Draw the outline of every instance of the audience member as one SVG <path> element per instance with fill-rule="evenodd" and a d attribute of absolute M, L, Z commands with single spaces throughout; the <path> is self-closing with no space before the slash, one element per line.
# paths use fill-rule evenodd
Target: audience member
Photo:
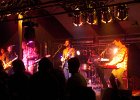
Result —
<path fill-rule="evenodd" d="M 11 97 L 12 100 L 27 100 L 29 97 L 28 93 L 29 91 L 29 73 L 28 75 L 25 71 L 25 67 L 24 64 L 22 60 L 16 59 L 18 60 L 13 61 L 12 63 L 13 69 L 13 73 L 10 77 L 9 82 L 9 86 Z"/>
<path fill-rule="evenodd" d="M 53 72 L 54 68 L 53 70 L 53 65 L 51 61 L 48 58 L 44 57 L 39 61 L 38 72 L 34 73 L 31 78 L 30 81 L 30 86 L 31 92 L 30 90 L 31 95 L 31 99 L 33 100 L 37 98 L 39 98 L 41 100 L 58 100 L 59 98 L 59 87 L 58 87 L 59 85 L 57 80 Z"/>
<path fill-rule="evenodd" d="M 72 76 L 68 79 L 67 86 L 71 89 L 75 88 L 73 87 L 81 86 L 85 86 L 86 88 L 87 84 L 87 81 L 86 80 L 79 72 L 80 63 L 78 58 L 77 57 L 73 57 L 75 58 L 72 58 L 68 60 L 68 64 L 69 72 L 70 72 Z"/>
<path fill-rule="evenodd" d="M 71 73 L 71 77 L 68 79 L 66 86 L 66 90 L 67 88 L 66 93 L 66 97 L 71 98 L 72 95 L 74 91 L 78 89 L 79 91 L 79 88 L 83 87 L 87 87 L 87 82 L 85 78 L 83 78 L 85 77 L 81 75 L 79 71 L 80 63 L 78 58 L 76 57 L 74 57 L 68 60 L 68 64 L 69 72 Z"/>
<path fill-rule="evenodd" d="M 66 81 L 63 70 L 62 68 L 57 66 L 58 67 L 54 67 L 54 74 L 58 81 L 59 87 L 59 96 L 60 94 L 59 98 L 60 96 L 60 100 L 64 100 L 64 97 L 66 85 Z"/>
<path fill-rule="evenodd" d="M 8 84 L 9 76 L 8 75 L 4 70 L 3 63 L 1 59 L 0 61 L 0 98 L 2 99 L 3 98 L 7 100 L 8 98 L 9 100 L 9 95 Z"/>

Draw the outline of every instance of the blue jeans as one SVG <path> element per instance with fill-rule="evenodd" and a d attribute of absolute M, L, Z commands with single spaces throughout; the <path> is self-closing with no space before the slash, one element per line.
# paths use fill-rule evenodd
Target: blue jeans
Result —
<path fill-rule="evenodd" d="M 71 75 L 69 72 L 68 65 L 67 61 L 64 65 L 63 69 L 64 75 L 66 80 L 69 80 L 67 79 L 72 76 Z"/>

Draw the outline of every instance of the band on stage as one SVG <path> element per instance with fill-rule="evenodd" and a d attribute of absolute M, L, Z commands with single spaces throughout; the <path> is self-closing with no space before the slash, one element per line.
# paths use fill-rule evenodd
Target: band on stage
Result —
<path fill-rule="evenodd" d="M 103 88 L 111 87 L 117 89 L 127 89 L 126 83 L 125 85 L 123 79 L 127 72 L 127 68 L 128 52 L 127 48 L 124 44 L 120 39 L 116 39 L 108 45 L 107 46 L 99 55 L 95 50 L 92 50 L 86 62 L 87 63 L 81 64 L 80 70 L 83 75 L 92 82 L 96 83 L 94 84 L 101 83 Z M 63 68 L 66 79 L 68 79 L 70 76 L 70 74 L 68 70 L 68 65 L 67 63 L 68 59 L 72 58 L 72 57 L 76 56 L 76 52 L 74 48 L 71 47 L 71 44 L 69 40 L 66 40 L 64 46 L 66 47 L 63 51 L 63 55 L 61 59 L 62 63 L 62 68 Z M 116 48 L 114 50 L 114 52 L 112 48 L 112 53 L 113 53 L 108 59 L 103 57 L 105 52 L 107 52 L 107 50 L 111 48 L 112 47 Z M 105 77 L 104 69 L 112 69 L 112 70 L 108 79 L 105 79 L 104 75 Z M 83 73 L 84 71 L 84 75 Z"/>
<path fill-rule="evenodd" d="M 126 85 L 125 87 L 123 81 L 123 76 L 127 69 L 128 51 L 126 46 L 124 45 L 122 41 L 116 39 L 112 43 L 111 41 L 111 45 L 107 45 L 107 47 L 99 54 L 94 50 L 91 51 L 89 56 L 85 64 L 81 64 L 80 70 L 82 74 L 83 71 L 85 75 L 86 73 L 85 77 L 91 80 L 91 82 L 100 81 L 104 89 L 108 87 L 108 83 L 104 76 L 105 73 L 103 72 L 104 68 L 111 68 L 112 70 L 112 72 L 110 74 L 109 81 L 112 88 L 119 89 L 126 89 Z M 26 71 L 30 72 L 32 74 L 37 71 L 37 65 L 36 63 L 40 57 L 38 51 L 38 49 L 33 41 L 27 43 L 25 42 L 22 43 L 23 57 L 22 59 L 24 63 Z M 71 76 L 68 69 L 68 60 L 76 56 L 76 52 L 75 48 L 72 47 L 71 42 L 68 38 L 66 41 L 65 39 L 64 46 L 65 48 L 63 49 L 61 61 L 62 63 L 61 68 L 63 69 L 66 80 L 67 79 Z M 11 45 L 6 48 L 7 49 L 1 48 L 0 53 L 0 60 L 2 60 L 4 64 L 4 69 L 6 69 L 10 67 L 12 62 L 18 58 L 18 56 L 14 50 L 15 45 Z M 103 59 L 103 56 L 104 54 L 110 46 L 113 46 L 117 48 L 113 56 L 112 56 L 108 59 Z"/>
<path fill-rule="evenodd" d="M 24 42 L 23 40 L 22 45 L 22 60 L 25 66 L 25 70 L 31 74 L 35 73 L 37 70 L 37 64 L 36 62 L 39 58 L 39 54 L 36 46 L 34 41 Z M 15 49 L 16 49 L 16 46 L 14 45 L 10 45 L 5 48 L 4 47 L 0 49 L 0 60 L 2 60 L 5 71 L 6 70 L 10 75 L 9 70 L 12 69 L 12 62 L 17 59 L 18 59 L 18 57 L 17 53 Z"/>

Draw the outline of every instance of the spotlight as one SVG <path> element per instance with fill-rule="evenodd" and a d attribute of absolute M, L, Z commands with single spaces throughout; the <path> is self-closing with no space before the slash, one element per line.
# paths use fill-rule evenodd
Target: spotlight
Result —
<path fill-rule="evenodd" d="M 119 20 L 126 20 L 128 17 L 128 12 L 127 5 L 120 5 L 116 7 L 116 18 Z"/>
<path fill-rule="evenodd" d="M 118 51 L 118 48 L 114 48 L 113 51 L 114 56 Z"/>
<path fill-rule="evenodd" d="M 87 21 L 85 21 L 89 24 L 96 24 L 97 20 L 95 8 L 94 10 L 89 12 L 88 14 L 87 12 Z"/>
<path fill-rule="evenodd" d="M 73 16 L 74 20 L 74 23 L 73 21 L 74 26 L 81 26 L 83 24 L 82 19 L 82 14 L 79 10 L 78 12 L 79 8 L 76 8 L 74 14 L 74 18 Z"/>
<path fill-rule="evenodd" d="M 80 54 L 80 51 L 78 50 L 77 49 L 76 53 L 79 57 Z"/>
<path fill-rule="evenodd" d="M 111 12 L 109 7 L 105 7 L 107 8 L 103 8 L 101 12 L 101 19 L 102 17 L 101 22 L 106 23 L 108 23 L 112 21 L 112 19 Z"/>

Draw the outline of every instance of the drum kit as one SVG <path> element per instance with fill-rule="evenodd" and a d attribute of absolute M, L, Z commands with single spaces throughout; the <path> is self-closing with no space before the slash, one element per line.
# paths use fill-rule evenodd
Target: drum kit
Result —
<path fill-rule="evenodd" d="M 93 88 L 101 88 L 102 86 L 102 84 L 98 75 L 96 71 L 96 67 L 85 63 L 80 65 L 80 69 L 79 70 L 82 75 L 86 78 L 87 82 L 90 81 L 91 81 L 91 82 L 93 86 Z"/>

